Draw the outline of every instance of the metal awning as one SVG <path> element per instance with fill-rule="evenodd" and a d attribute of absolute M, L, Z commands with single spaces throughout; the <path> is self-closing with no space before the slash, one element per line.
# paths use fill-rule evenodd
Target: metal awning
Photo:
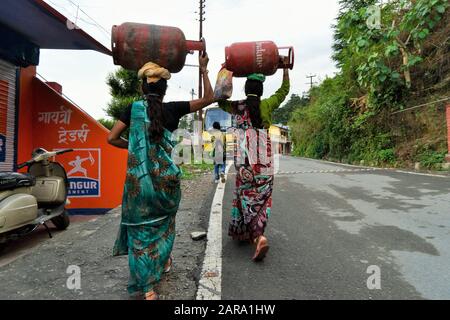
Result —
<path fill-rule="evenodd" d="M 76 28 L 72 22 L 48 4 L 41 0 L 2 0 L 0 3 L 0 24 L 1 24 L 17 32 L 42 49 L 60 49 L 83 50 L 94 50 L 108 55 L 112 55 L 111 51 L 81 29 Z"/>

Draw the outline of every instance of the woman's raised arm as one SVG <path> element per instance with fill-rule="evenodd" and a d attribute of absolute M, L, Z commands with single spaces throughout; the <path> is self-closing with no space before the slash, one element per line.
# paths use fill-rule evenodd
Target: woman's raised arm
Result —
<path fill-rule="evenodd" d="M 283 79 L 282 86 L 279 88 L 275 94 L 268 98 L 263 100 L 261 104 L 261 108 L 265 108 L 268 109 L 261 112 L 266 112 L 270 113 L 274 111 L 276 109 L 284 102 L 288 95 L 290 90 L 290 84 L 289 71 L 288 69 L 284 69 Z"/>
<path fill-rule="evenodd" d="M 206 52 L 204 56 L 200 55 L 199 62 L 201 73 L 202 73 L 204 89 L 204 96 L 200 99 L 194 100 L 190 102 L 190 109 L 191 113 L 198 111 L 214 103 L 214 94 L 208 74 L 207 66 L 209 62 L 209 58 Z"/>
<path fill-rule="evenodd" d="M 127 125 L 122 122 L 120 120 L 116 122 L 116 123 L 108 136 L 108 143 L 111 145 L 121 149 L 128 149 L 128 141 L 122 138 L 121 136 L 123 132 L 127 129 Z"/>

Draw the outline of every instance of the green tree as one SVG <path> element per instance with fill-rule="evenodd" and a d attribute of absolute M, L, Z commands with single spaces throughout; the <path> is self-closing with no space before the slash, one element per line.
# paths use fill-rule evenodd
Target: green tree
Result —
<path fill-rule="evenodd" d="M 104 126 L 106 128 L 110 130 L 112 129 L 115 123 L 115 120 L 110 119 L 106 119 L 102 118 L 103 119 L 99 119 L 98 122 Z"/>
<path fill-rule="evenodd" d="M 387 28 L 388 33 L 386 37 L 390 42 L 385 52 L 385 56 L 396 56 L 400 51 L 402 59 L 401 71 L 403 71 L 405 81 L 408 88 L 412 87 L 411 68 L 423 61 L 423 44 L 425 40 L 442 19 L 449 5 L 448 0 L 419 0 L 414 2 L 403 0 L 393 1 L 394 11 L 399 12 L 406 9 L 405 15 L 393 17 L 391 26 Z"/>
<path fill-rule="evenodd" d="M 345 59 L 344 52 L 348 47 L 347 31 L 349 30 L 350 25 L 347 25 L 344 30 L 340 24 L 342 20 L 353 12 L 359 12 L 366 9 L 368 7 L 376 4 L 378 0 L 340 0 L 339 3 L 340 8 L 339 13 L 337 19 L 337 24 L 333 26 L 334 30 L 334 40 L 333 47 L 334 53 L 333 57 L 339 67 L 342 67 L 345 63 Z M 353 15 L 352 18 L 354 23 L 361 24 L 363 21 L 357 15 Z"/>
<path fill-rule="evenodd" d="M 368 95 L 369 106 L 378 109 L 388 107 L 393 109 L 402 107 L 402 98 L 412 86 L 411 69 L 422 62 L 424 57 L 422 47 L 424 42 L 441 20 L 448 7 L 448 0 L 395 0 L 384 3 L 384 1 L 353 1 L 347 0 L 342 2 L 343 6 L 335 28 L 334 57 L 348 81 L 354 83 L 351 79 L 357 79 L 357 85 L 359 93 Z M 366 4 L 378 5 L 381 10 L 381 28 L 370 28 L 367 22 L 371 17 L 372 11 L 366 6 L 362 6 Z"/>
<path fill-rule="evenodd" d="M 109 74 L 107 79 L 107 83 L 110 89 L 110 93 L 112 97 L 111 101 L 108 104 L 106 110 L 107 115 L 114 119 L 119 119 L 126 107 L 135 101 L 140 99 L 141 95 L 141 85 L 136 72 L 120 68 L 116 72 Z"/>
<path fill-rule="evenodd" d="M 309 101 L 310 100 L 304 97 L 300 97 L 299 95 L 293 94 L 285 105 L 277 109 L 273 114 L 273 119 L 274 123 L 287 125 L 294 111 L 295 111 L 299 108 L 303 107 L 307 105 Z"/>

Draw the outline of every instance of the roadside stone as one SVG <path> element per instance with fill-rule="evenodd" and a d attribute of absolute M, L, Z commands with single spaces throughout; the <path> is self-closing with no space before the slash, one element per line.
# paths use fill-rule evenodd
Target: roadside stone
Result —
<path fill-rule="evenodd" d="M 421 165 L 418 161 L 418 163 L 415 163 L 415 167 L 414 167 L 416 171 L 420 171 L 421 169 Z"/>
<path fill-rule="evenodd" d="M 207 237 L 207 233 L 203 231 L 199 232 L 195 232 L 191 233 L 191 238 L 195 241 L 199 241 L 205 239 Z"/>

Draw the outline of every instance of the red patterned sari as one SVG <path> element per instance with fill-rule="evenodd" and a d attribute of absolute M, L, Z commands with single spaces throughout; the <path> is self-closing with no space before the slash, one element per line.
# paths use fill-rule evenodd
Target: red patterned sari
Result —
<path fill-rule="evenodd" d="M 249 241 L 253 241 L 264 234 L 271 213 L 272 203 L 272 196 L 274 177 L 274 167 L 271 140 L 267 130 L 260 130 L 253 128 L 251 121 L 249 110 L 244 101 L 240 101 L 233 103 L 233 127 L 235 131 L 236 142 L 235 155 L 236 183 L 234 194 L 232 214 L 232 220 L 229 227 L 229 234 L 234 240 Z"/>

